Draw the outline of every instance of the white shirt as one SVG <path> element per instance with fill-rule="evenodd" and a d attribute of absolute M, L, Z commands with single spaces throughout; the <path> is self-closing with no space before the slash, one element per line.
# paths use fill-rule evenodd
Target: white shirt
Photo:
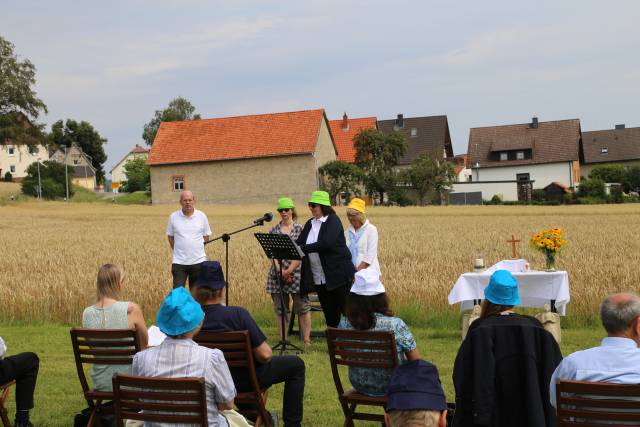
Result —
<path fill-rule="evenodd" d="M 635 341 L 627 338 L 613 337 L 606 337 L 602 341 L 600 346 L 591 348 L 573 353 L 563 359 L 554 372 L 550 381 L 550 402 L 556 408 L 556 381 L 560 379 L 580 381 L 603 382 L 621 384 L 640 384 L 640 350 Z"/>
<path fill-rule="evenodd" d="M 134 355 L 132 366 L 133 375 L 148 377 L 201 377 L 205 378 L 208 421 L 209 427 L 228 427 L 228 423 L 218 410 L 217 403 L 227 403 L 234 399 L 236 395 L 235 387 L 229 369 L 222 352 L 216 349 L 211 349 L 200 346 L 190 339 L 174 339 L 168 336 L 159 346 L 149 348 Z M 145 427 L 191 426 L 185 424 L 145 423 Z"/>
<path fill-rule="evenodd" d="M 355 267 L 357 267 L 362 261 L 368 264 L 380 274 L 380 267 L 377 255 L 378 237 L 377 228 L 367 220 L 365 222 L 357 232 L 361 232 L 360 238 L 358 239 L 356 247 L 357 251 Z M 351 224 L 348 229 L 344 232 L 347 246 L 350 249 L 352 239 L 356 238 L 356 231 Z"/>
<path fill-rule="evenodd" d="M 7 348 L 1 336 L 0 338 L 0 359 L 3 359 L 5 354 L 6 354 Z"/>
<path fill-rule="evenodd" d="M 206 215 L 201 211 L 194 209 L 192 216 L 185 216 L 181 209 L 173 213 L 169 217 L 166 234 L 174 238 L 173 256 L 172 263 L 184 265 L 191 265 L 198 264 L 206 260 L 203 236 L 210 236 L 212 233 Z"/>
<path fill-rule="evenodd" d="M 326 280 L 319 255 L 316 251 L 308 254 L 309 259 L 314 282 L 317 285 L 325 284 Z M 306 240 L 306 244 L 312 244 L 317 242 L 320 229 L 322 224 L 327 220 L 328 216 L 324 216 L 319 219 L 313 218 L 311 220 L 311 230 L 310 230 Z"/>

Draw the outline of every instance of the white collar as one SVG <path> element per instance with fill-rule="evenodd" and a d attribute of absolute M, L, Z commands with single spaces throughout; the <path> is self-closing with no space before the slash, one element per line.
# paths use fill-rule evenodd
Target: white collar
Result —
<path fill-rule="evenodd" d="M 601 343 L 601 346 L 614 347 L 621 347 L 638 348 L 637 343 L 633 340 L 628 338 L 620 337 L 604 337 Z"/>
<path fill-rule="evenodd" d="M 189 218 L 191 218 L 195 216 L 196 214 L 196 210 L 194 207 L 194 210 L 191 216 L 189 216 L 185 215 L 183 211 L 182 210 L 181 208 L 179 211 L 178 211 L 182 217 Z"/>
<path fill-rule="evenodd" d="M 325 223 L 328 218 L 328 215 L 326 215 L 318 219 L 314 217 L 313 216 L 312 221 Z"/>
<path fill-rule="evenodd" d="M 350 224 L 349 227 L 350 232 L 354 233 L 353 234 L 357 233 L 357 232 L 362 230 L 369 224 L 369 220 L 367 219 L 366 219 L 362 226 L 357 230 Z"/>

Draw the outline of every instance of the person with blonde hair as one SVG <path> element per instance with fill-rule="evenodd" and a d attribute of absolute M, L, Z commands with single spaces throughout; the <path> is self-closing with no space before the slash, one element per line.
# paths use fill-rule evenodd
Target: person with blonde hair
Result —
<path fill-rule="evenodd" d="M 370 267 L 379 272 L 380 268 L 377 255 L 378 235 L 377 228 L 366 218 L 365 211 L 365 201 L 359 198 L 353 198 L 347 207 L 347 218 L 350 224 L 349 228 L 345 232 L 346 245 L 349 248 L 354 266 L 357 271 Z"/>
<path fill-rule="evenodd" d="M 125 329 L 132 328 L 136 329 L 139 339 L 141 348 L 146 348 L 148 343 L 148 332 L 142 311 L 138 305 L 132 302 L 124 301 L 119 301 L 125 276 L 119 266 L 112 264 L 106 264 L 99 268 L 96 284 L 96 296 L 97 302 L 84 310 L 82 323 L 83 328 L 96 329 Z M 95 389 L 105 391 L 112 391 L 112 377 L 115 372 L 130 374 L 131 370 L 131 365 L 105 365 L 93 364 L 91 371 L 91 375 Z"/>

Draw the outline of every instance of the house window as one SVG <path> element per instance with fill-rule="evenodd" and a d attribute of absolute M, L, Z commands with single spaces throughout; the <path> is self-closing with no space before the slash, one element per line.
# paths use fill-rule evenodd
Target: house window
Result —
<path fill-rule="evenodd" d="M 506 152 L 501 152 L 500 155 L 500 161 L 504 161 L 508 160 L 508 153 Z"/>
<path fill-rule="evenodd" d="M 516 180 L 519 181 L 530 181 L 530 174 L 528 173 L 519 173 L 521 174 L 516 174 Z"/>
<path fill-rule="evenodd" d="M 607 147 L 603 147 L 602 149 L 601 147 L 601 154 L 608 154 L 608 149 Z"/>
<path fill-rule="evenodd" d="M 16 166 L 14 165 L 10 165 L 10 173 L 14 174 L 16 171 Z"/>
<path fill-rule="evenodd" d="M 74 165 L 78 165 L 79 164 L 79 160 L 78 159 L 74 159 L 73 161 Z"/>
<path fill-rule="evenodd" d="M 417 137 L 417 128 L 411 128 L 410 135 L 412 137 Z"/>
<path fill-rule="evenodd" d="M 524 151 L 517 151 L 516 154 L 516 159 L 519 160 L 523 160 L 525 158 L 525 154 Z"/>
<path fill-rule="evenodd" d="M 173 178 L 172 176 L 173 187 L 173 191 L 180 191 L 184 190 L 185 186 L 184 180 L 184 176 L 174 176 Z"/>
<path fill-rule="evenodd" d="M 15 154 L 15 148 L 12 146 L 8 146 L 8 155 L 10 156 L 14 156 Z"/>

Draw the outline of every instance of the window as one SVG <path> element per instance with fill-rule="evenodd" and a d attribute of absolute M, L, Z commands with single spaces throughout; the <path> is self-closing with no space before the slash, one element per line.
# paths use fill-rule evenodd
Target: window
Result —
<path fill-rule="evenodd" d="M 516 174 L 516 180 L 519 181 L 530 181 L 530 174 L 528 173 L 519 173 L 521 174 Z"/>
<path fill-rule="evenodd" d="M 603 147 L 602 149 L 601 147 L 601 154 L 608 154 L 608 149 L 607 147 Z"/>
<path fill-rule="evenodd" d="M 516 159 L 519 160 L 523 160 L 525 158 L 525 154 L 524 151 L 517 151 L 516 154 Z"/>
<path fill-rule="evenodd" d="M 417 128 L 411 128 L 411 129 L 410 133 L 411 137 L 417 137 Z"/>
<path fill-rule="evenodd" d="M 172 178 L 173 184 L 173 191 L 180 191 L 184 190 L 185 186 L 184 183 L 184 176 L 175 176 Z"/>
<path fill-rule="evenodd" d="M 14 156 L 15 154 L 15 148 L 12 146 L 8 146 L 8 155 L 10 156 Z"/>
<path fill-rule="evenodd" d="M 500 155 L 500 161 L 504 161 L 508 160 L 508 153 L 506 152 L 501 152 Z"/>
<path fill-rule="evenodd" d="M 14 174 L 16 171 L 16 166 L 14 165 L 10 165 L 10 173 Z"/>
<path fill-rule="evenodd" d="M 73 162 L 74 165 L 78 165 L 79 164 L 79 160 L 78 159 L 74 159 Z"/>

